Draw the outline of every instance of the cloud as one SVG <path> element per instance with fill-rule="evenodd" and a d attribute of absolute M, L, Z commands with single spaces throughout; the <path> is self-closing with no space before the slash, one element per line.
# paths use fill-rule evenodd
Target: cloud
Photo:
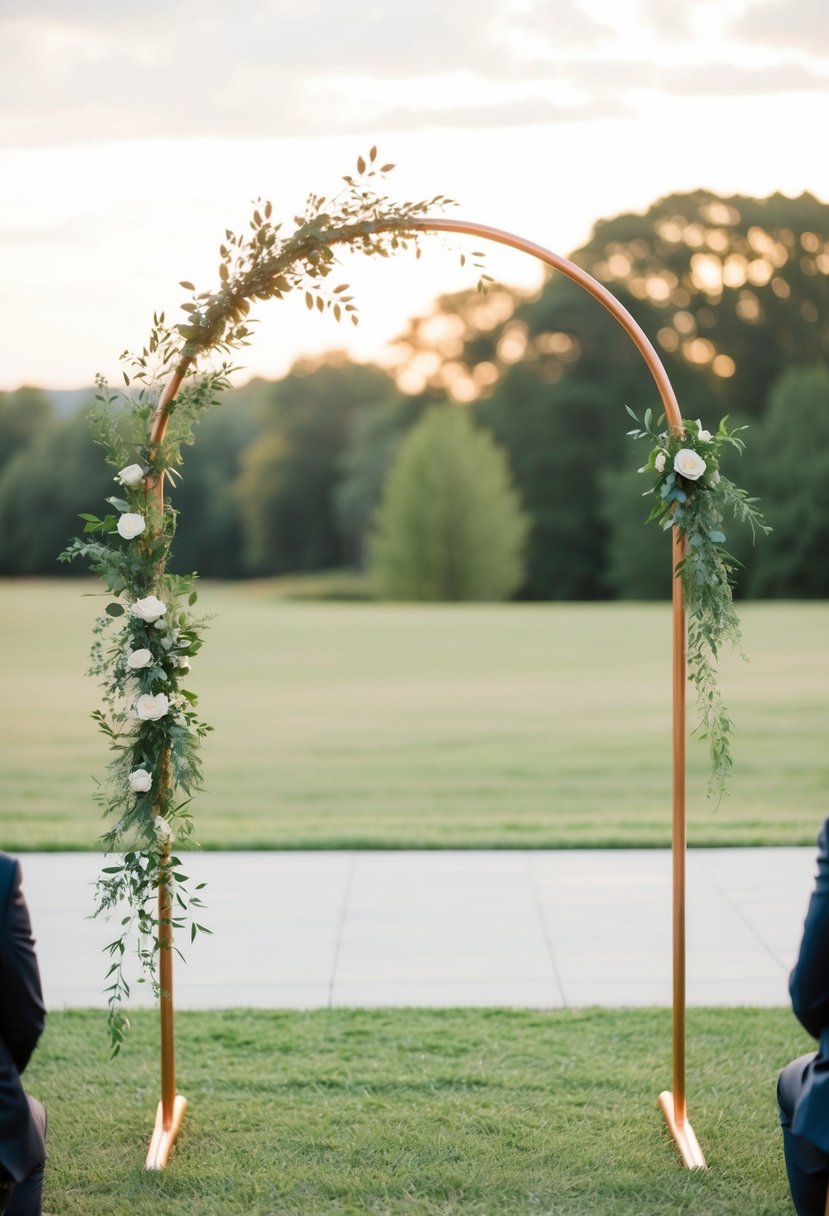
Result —
<path fill-rule="evenodd" d="M 391 6 L 375 0 L 251 0 L 231 16 L 224 0 L 147 0 L 139 5 L 78 0 L 6 0 L 0 20 L 0 141 L 7 146 L 163 136 L 317 134 L 343 125 L 340 113 L 319 114 L 312 100 L 322 81 L 349 77 L 375 87 L 374 111 L 393 108 L 383 104 L 383 87 L 408 78 L 414 82 L 453 72 L 473 72 L 495 82 L 549 76 L 551 55 L 599 44 L 608 32 L 584 14 L 575 0 L 397 0 Z"/>
<path fill-rule="evenodd" d="M 715 62 L 706 54 L 709 18 L 727 26 L 737 0 L 701 0 L 694 10 L 645 0 L 645 24 L 628 30 L 622 11 L 609 10 L 607 27 L 590 17 L 579 0 L 349 0 L 249 0 L 231 16 L 224 0 L 142 0 L 141 5 L 118 0 L 5 0 L 0 17 L 0 146 L 21 148 L 155 138 L 296 137 L 437 127 L 504 127 L 624 116 L 641 105 L 641 94 L 721 96 L 813 91 L 827 87 L 828 76 L 779 56 L 763 68 L 717 37 Z M 740 20 L 746 38 L 780 40 L 785 28 L 792 39 L 826 29 L 825 0 L 797 0 L 796 4 L 756 1 Z"/>
<path fill-rule="evenodd" d="M 804 50 L 812 54 L 829 52 L 829 7 L 824 0 L 761 0 L 749 6 L 733 28 L 734 34 L 749 41 L 778 48 L 784 47 Z"/>
<path fill-rule="evenodd" d="M 502 105 L 473 105 L 430 112 L 421 108 L 397 107 L 378 116 L 378 125 L 384 130 L 414 129 L 425 126 L 435 126 L 465 128 L 522 126 L 591 120 L 601 118 L 628 117 L 632 111 L 617 99 L 597 98 L 583 104 L 563 105 L 538 96 Z"/>
<path fill-rule="evenodd" d="M 732 63 L 713 63 L 672 73 L 663 84 L 668 91 L 679 94 L 732 95 L 766 95 L 793 92 L 826 91 L 829 87 L 829 76 L 812 71 L 799 65 L 788 63 L 759 68 L 736 68 Z"/>

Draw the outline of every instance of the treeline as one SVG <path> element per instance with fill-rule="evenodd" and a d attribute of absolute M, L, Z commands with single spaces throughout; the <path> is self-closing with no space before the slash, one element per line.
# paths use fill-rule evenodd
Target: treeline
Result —
<path fill-rule="evenodd" d="M 501 289 L 444 298 L 401 339 L 394 374 L 333 355 L 315 365 L 299 364 L 281 382 L 256 382 L 230 393 L 204 420 L 173 499 L 181 514 L 175 547 L 176 566 L 208 577 L 237 578 L 365 566 L 386 482 L 412 427 L 431 409 L 460 409 L 502 449 L 529 525 L 519 597 L 531 599 L 652 598 L 669 593 L 667 538 L 643 526 L 649 504 L 635 470 L 644 456 L 624 435 L 630 424 L 623 406 L 659 410 L 658 394 L 642 358 L 614 320 L 571 281 L 553 275 L 532 300 Z M 598 224 L 590 242 L 572 257 L 619 296 L 659 349 L 685 415 L 713 429 L 724 414 L 747 426 L 747 451 L 726 472 L 760 498 L 774 532 L 753 548 L 749 535 L 729 534 L 729 546 L 743 564 L 738 593 L 748 596 L 823 597 L 829 591 L 829 313 L 829 207 L 813 198 L 725 199 L 701 192 L 662 199 L 644 215 L 626 215 Z M 29 388 L 0 396 L 0 572 L 7 575 L 53 575 L 67 571 L 55 561 L 83 511 L 96 511 L 113 491 L 112 474 L 91 441 L 83 414 L 61 419 L 45 394 Z"/>

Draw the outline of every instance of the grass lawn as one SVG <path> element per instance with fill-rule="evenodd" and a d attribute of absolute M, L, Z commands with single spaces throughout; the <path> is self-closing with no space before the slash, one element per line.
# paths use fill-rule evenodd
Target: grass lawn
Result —
<path fill-rule="evenodd" d="M 215 618 L 191 678 L 205 718 L 217 727 L 204 748 L 208 790 L 196 800 L 198 839 L 206 848 L 511 847 L 663 846 L 670 841 L 670 609 L 660 604 L 418 606 L 290 601 L 273 584 L 205 585 L 200 602 Z M 0 582 L 0 607 L 7 644 L 0 683 L 0 839 L 8 849 L 93 849 L 102 827 L 91 795 L 108 753 L 87 715 L 99 704 L 97 686 L 85 676 L 92 618 L 104 607 L 94 583 L 18 581 Z M 723 661 L 722 682 L 736 724 L 734 793 L 715 811 L 704 797 L 705 746 L 692 740 L 689 749 L 689 841 L 695 845 L 813 844 L 829 800 L 826 752 L 829 718 L 826 604 L 746 604 L 743 616 L 748 665 L 730 654 Z"/>
<path fill-rule="evenodd" d="M 179 1089 L 190 1103 L 170 1164 L 163 1174 L 147 1174 L 143 1167 L 157 1099 L 156 1015 L 138 1013 L 124 1056 L 109 1063 L 103 1014 L 88 1012 L 53 1014 L 29 1071 L 28 1088 L 46 1101 L 50 1118 L 50 1155 L 45 1208 L 65 1216 L 143 1216 L 162 1211 L 169 1216 L 380 1216 L 539 1216 L 677 1216 L 780 1216 L 790 1212 L 774 1098 L 778 1068 L 809 1045 L 787 1010 L 690 1010 L 689 1015 L 689 1114 L 710 1166 L 707 1174 L 684 1171 L 656 1107 L 658 1091 L 670 1086 L 670 1014 L 668 1010 L 527 1012 L 498 1010 L 257 1012 L 185 1013 L 178 1014 Z"/>

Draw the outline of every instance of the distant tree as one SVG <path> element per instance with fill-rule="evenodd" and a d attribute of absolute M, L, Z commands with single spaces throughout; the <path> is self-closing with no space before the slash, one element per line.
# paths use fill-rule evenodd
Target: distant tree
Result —
<path fill-rule="evenodd" d="M 773 388 L 768 411 L 756 434 L 755 452 L 756 491 L 761 498 L 764 511 L 774 530 L 759 546 L 751 571 L 749 593 L 760 597 L 829 598 L 829 374 L 829 370 L 821 365 L 788 369 Z"/>
<path fill-rule="evenodd" d="M 509 378 L 509 392 L 505 389 L 477 405 L 474 416 L 489 430 L 508 455 L 510 469 L 531 522 L 525 579 L 520 594 L 531 599 L 564 600 L 604 598 L 608 593 L 605 572 L 605 535 L 599 512 L 598 484 L 601 473 L 617 461 L 623 442 L 623 410 L 613 411 L 599 385 L 574 380 L 541 387 L 531 369 L 514 368 Z"/>
<path fill-rule="evenodd" d="M 407 432 L 430 403 L 425 397 L 397 398 L 390 406 L 367 407 L 356 414 L 352 421 L 350 437 L 340 461 L 341 478 L 335 489 L 335 505 L 337 520 L 347 544 L 352 564 L 359 569 L 363 568 L 367 559 L 368 540 L 381 499 L 385 482 Z"/>
<path fill-rule="evenodd" d="M 265 574 L 333 568 L 347 563 L 349 555 L 335 512 L 335 489 L 342 475 L 342 458 L 351 436 L 353 418 L 368 406 L 381 409 L 398 396 L 392 380 L 378 368 L 351 363 L 341 356 L 329 356 L 323 364 L 297 366 L 288 377 L 272 386 L 261 434 L 244 452 L 235 488 L 245 532 L 245 555 L 248 571 Z"/>
<path fill-rule="evenodd" d="M 12 392 L 0 392 L 0 469 L 12 459 L 17 451 L 30 445 L 41 431 L 54 421 L 54 413 L 52 405 L 47 395 L 37 388 L 24 387 Z"/>
<path fill-rule="evenodd" d="M 505 457 L 489 435 L 473 426 L 467 414 L 454 407 L 432 408 L 408 434 L 388 478 L 370 550 L 370 570 L 380 594 L 391 599 L 432 600 L 501 600 L 509 597 L 522 579 L 522 555 L 528 524 L 513 486 Z"/>
<path fill-rule="evenodd" d="M 242 466 L 243 454 L 259 435 L 262 427 L 261 407 L 256 395 L 242 390 L 231 390 L 199 423 L 196 443 L 186 454 L 182 477 L 170 491 L 170 498 L 179 514 L 170 567 L 179 573 L 197 570 L 202 576 L 214 578 L 238 578 L 246 573 L 244 558 L 244 524 L 235 486 Z"/>
<path fill-rule="evenodd" d="M 98 508 L 101 515 L 108 510 L 105 498 L 117 492 L 112 469 L 105 464 L 100 449 L 93 442 L 84 416 L 80 413 L 65 420 L 53 421 L 38 432 L 29 445 L 20 449 L 0 474 L 0 573 L 8 575 L 56 575 L 74 573 L 68 566 L 57 564 L 57 556 L 80 527 L 78 516 L 82 512 Z"/>

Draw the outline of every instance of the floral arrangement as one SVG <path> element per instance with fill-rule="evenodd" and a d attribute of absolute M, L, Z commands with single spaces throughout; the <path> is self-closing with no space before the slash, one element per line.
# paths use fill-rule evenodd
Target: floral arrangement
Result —
<path fill-rule="evenodd" d="M 723 475 L 720 466 L 723 451 L 728 448 L 743 452 L 745 445 L 739 434 L 745 427 L 729 429 L 727 416 L 714 434 L 703 427 L 701 420 L 683 420 L 681 429 L 664 430 L 664 416 L 654 425 L 652 410 L 646 410 L 642 423 L 629 407 L 625 408 L 638 426 L 627 434 L 652 445 L 647 462 L 638 472 L 656 474 L 655 484 L 645 493 L 656 498 L 647 522 L 658 521 L 663 529 L 678 528 L 683 541 L 683 555 L 676 571 L 683 587 L 688 625 L 687 657 L 689 678 L 696 689 L 700 720 L 696 732 L 708 742 L 710 764 L 708 794 L 718 805 L 726 791 L 733 763 L 731 751 L 733 724 L 722 699 L 717 678 L 717 657 L 724 642 L 740 645 L 741 631 L 732 596 L 732 574 L 738 563 L 725 547 L 724 517 L 728 514 L 751 527 L 752 537 L 772 531 L 757 508 L 757 501 Z"/>
<path fill-rule="evenodd" d="M 135 931 L 142 972 L 158 994 L 157 967 L 161 921 L 155 904 L 159 887 L 172 895 L 170 927 L 190 927 L 191 942 L 204 927 L 194 917 L 201 905 L 201 883 L 191 892 L 174 849 L 192 834 L 191 800 L 202 781 L 198 747 L 210 728 L 199 718 L 196 695 L 185 685 L 207 622 L 196 617 L 196 576 L 174 576 L 166 570 L 177 517 L 163 490 L 179 476 L 183 446 L 193 442 L 197 420 L 229 384 L 231 364 L 203 365 L 205 360 L 248 343 L 250 303 L 278 298 L 300 289 L 310 309 L 357 321 L 357 307 L 345 282 L 329 288 L 327 280 L 336 266 L 334 247 L 342 244 L 381 258 L 411 246 L 419 253 L 417 222 L 452 201 L 440 195 L 420 202 L 396 204 L 375 192 L 372 179 L 383 178 L 394 165 L 376 166 L 377 148 L 371 149 L 334 199 L 311 194 L 292 234 L 283 236 L 268 202 L 256 202 L 246 235 L 227 231 L 219 249 L 218 288 L 198 293 L 190 281 L 180 285 L 193 294 L 182 306 L 186 319 L 172 327 L 156 314 L 148 342 L 139 354 L 122 354 L 124 387 L 113 391 L 101 377 L 89 423 L 115 471 L 118 492 L 108 499 L 108 514 L 83 514 L 84 532 L 61 553 L 61 560 L 85 559 L 105 585 L 108 602 L 95 627 L 91 673 L 101 678 L 105 707 L 92 715 L 111 746 L 112 760 L 96 795 L 111 826 L 101 839 L 106 852 L 118 858 L 104 867 L 98 883 L 96 914 L 126 906 L 118 936 L 109 944 L 108 1002 L 113 1055 L 118 1053 L 129 1025 L 123 1009 L 130 991 L 124 968 L 128 941 Z"/>

